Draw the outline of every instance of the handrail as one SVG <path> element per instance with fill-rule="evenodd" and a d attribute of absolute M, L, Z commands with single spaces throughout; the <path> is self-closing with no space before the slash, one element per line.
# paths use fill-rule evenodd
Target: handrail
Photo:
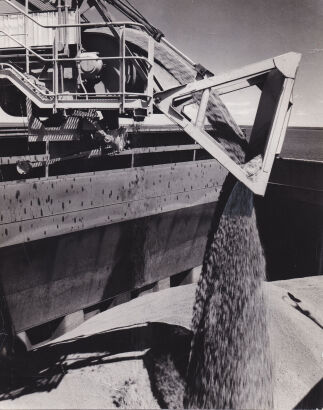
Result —
<path fill-rule="evenodd" d="M 0 68 L 2 69 L 6 69 L 6 68 L 13 71 L 19 75 L 16 76 L 21 77 L 23 77 L 25 81 L 26 81 L 41 94 L 46 97 L 54 97 L 56 94 L 59 98 L 61 96 L 67 97 L 65 96 L 96 96 L 100 95 L 107 96 L 105 95 L 115 96 L 119 96 L 123 93 L 121 92 L 98 93 L 58 93 L 49 92 L 45 94 L 43 90 L 42 90 L 35 84 L 29 80 L 29 78 L 22 73 L 9 63 L 0 63 Z M 130 97 L 141 96 L 143 97 L 148 95 L 146 93 L 134 92 L 124 92 L 124 94 Z"/>
<path fill-rule="evenodd" d="M 43 57 L 39 54 L 34 51 L 26 45 L 13 37 L 13 36 L 3 30 L 0 29 L 0 33 L 2 33 L 6 36 L 10 38 L 10 39 L 14 41 L 25 49 L 33 54 L 38 58 L 43 61 L 48 61 L 50 62 L 55 60 L 50 58 L 45 58 Z"/>
<path fill-rule="evenodd" d="M 39 93 L 47 97 L 50 97 L 55 95 L 54 93 L 50 92 L 46 93 L 42 90 L 36 85 L 29 80 L 29 78 L 22 73 L 13 66 L 11 64 L 5 63 L 1 63 L 0 66 L 2 69 L 4 65 L 5 66 L 6 66 L 11 70 L 17 73 L 18 73 L 18 77 L 23 77 L 25 81 L 26 81 L 34 88 L 36 88 Z"/>
<path fill-rule="evenodd" d="M 78 27 L 98 27 L 121 26 L 126 26 L 139 27 L 145 31 L 149 36 L 151 35 L 144 24 L 131 21 L 125 22 L 105 22 L 74 24 L 50 25 L 44 25 L 40 23 L 29 15 L 29 14 L 25 12 L 19 7 L 14 4 L 9 0 L 0 0 L 8 4 L 17 10 L 26 17 L 37 25 L 44 28 L 48 28 L 55 29 L 59 28 Z M 163 37 L 159 40 L 162 42 L 172 50 L 175 52 L 189 64 L 195 68 L 196 66 L 193 60 L 192 60 L 182 52 L 179 50 L 171 43 Z"/>
<path fill-rule="evenodd" d="M 133 59 L 138 60 L 143 60 L 147 62 L 147 64 L 151 66 L 152 64 L 148 61 L 147 57 L 137 56 L 127 56 L 121 57 L 123 56 L 95 57 L 97 58 L 90 57 L 60 58 L 56 59 L 52 58 L 45 58 L 40 55 L 23 43 L 16 39 L 11 35 L 5 31 L 0 29 L 0 33 L 3 33 L 4 38 L 6 36 L 10 38 L 12 40 L 34 55 L 39 59 L 42 61 L 47 62 L 55 62 L 76 61 L 109 60 L 118 60 L 125 59 L 129 60 Z"/>
<path fill-rule="evenodd" d="M 31 17 L 28 13 L 25 12 L 19 7 L 14 4 L 9 0 L 0 0 L 1 1 L 3 1 L 11 6 L 17 10 L 26 17 L 40 27 L 53 29 L 78 27 L 97 27 L 120 26 L 131 26 L 138 27 L 142 28 L 149 34 L 146 28 L 143 24 L 129 21 L 119 22 L 102 22 L 92 23 L 70 24 L 47 25 L 45 25 L 40 23 L 35 19 Z"/>

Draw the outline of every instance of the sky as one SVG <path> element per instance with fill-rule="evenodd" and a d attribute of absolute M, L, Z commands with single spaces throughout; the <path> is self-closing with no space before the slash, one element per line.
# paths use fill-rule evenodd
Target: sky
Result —
<path fill-rule="evenodd" d="M 156 27 L 164 33 L 166 38 L 196 62 L 200 63 L 216 74 L 291 51 L 302 53 L 302 58 L 294 89 L 294 105 L 289 125 L 304 126 L 323 126 L 323 0 L 132 0 L 132 4 Z M 248 124 L 251 120 L 251 113 L 255 113 L 255 99 L 256 93 L 252 90 L 232 97 L 227 103 L 228 107 L 240 124 Z"/>
<path fill-rule="evenodd" d="M 289 125 L 304 126 L 323 126 L 323 0 L 130 0 L 135 7 L 156 27 L 164 33 L 166 38 L 196 62 L 202 64 L 215 74 L 220 73 L 291 51 L 302 53 L 302 58 L 294 89 L 294 105 Z M 251 124 L 254 115 L 259 92 L 254 87 L 249 91 L 242 91 L 224 98 L 225 103 L 239 124 Z"/>

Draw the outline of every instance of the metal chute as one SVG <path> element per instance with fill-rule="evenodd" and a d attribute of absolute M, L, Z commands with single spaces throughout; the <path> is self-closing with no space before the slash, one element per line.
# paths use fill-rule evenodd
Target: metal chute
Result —
<path fill-rule="evenodd" d="M 283 143 L 292 106 L 292 92 L 296 74 L 300 59 L 300 54 L 294 53 L 288 53 L 283 55 L 244 67 L 222 75 L 214 76 L 155 94 L 155 102 L 158 108 L 173 121 L 177 124 L 237 178 L 256 194 L 264 195 L 275 157 L 279 154 Z M 211 89 L 215 89 L 219 95 L 262 83 L 262 94 L 246 155 L 248 159 L 244 164 L 240 164 L 233 160 L 218 142 L 204 130 L 204 124 L 206 111 Z M 202 93 L 198 106 L 198 112 L 194 123 L 184 114 L 184 107 L 197 91 Z"/>

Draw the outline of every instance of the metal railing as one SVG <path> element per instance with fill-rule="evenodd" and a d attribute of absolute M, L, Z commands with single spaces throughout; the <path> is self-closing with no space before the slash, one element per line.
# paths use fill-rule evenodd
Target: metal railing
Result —
<path fill-rule="evenodd" d="M 79 100 L 104 99 L 119 98 L 120 107 L 119 108 L 121 113 L 125 112 L 127 98 L 145 100 L 146 104 L 148 110 L 152 111 L 153 95 L 153 73 L 154 51 L 154 41 L 147 31 L 144 25 L 134 22 L 127 21 L 117 22 L 107 22 L 64 24 L 48 25 L 42 24 L 9 0 L 1 0 L 11 6 L 24 16 L 35 24 L 42 28 L 52 30 L 54 40 L 51 49 L 51 57 L 44 57 L 22 42 L 18 40 L 12 35 L 1 29 L 2 36 L 6 36 L 20 47 L 24 49 L 26 53 L 26 67 L 29 62 L 31 54 L 40 61 L 51 65 L 52 71 L 52 89 L 45 92 L 38 87 L 33 82 L 29 80 L 29 76 L 10 65 L 5 63 L 1 64 L 3 69 L 6 65 L 17 76 L 36 89 L 38 94 L 48 97 L 53 97 L 53 109 L 56 110 L 57 104 L 61 101 L 70 102 Z M 96 57 L 89 56 L 65 57 L 59 55 L 59 31 L 63 28 L 98 28 L 113 27 L 118 30 L 119 38 L 119 44 L 120 54 L 116 56 Z M 83 84 L 79 66 L 82 61 L 100 61 L 119 61 L 120 79 L 118 92 L 87 92 Z M 140 62 L 144 62 L 146 82 L 143 92 L 132 92 L 126 91 L 126 61 Z M 126 32 L 128 28 L 135 28 L 139 29 L 145 33 L 147 40 L 147 57 L 142 56 L 126 55 Z M 81 84 L 76 84 L 83 88 L 83 92 L 66 92 L 59 87 L 59 83 L 62 89 L 64 83 L 61 71 L 64 63 L 75 63 L 75 65 Z"/>

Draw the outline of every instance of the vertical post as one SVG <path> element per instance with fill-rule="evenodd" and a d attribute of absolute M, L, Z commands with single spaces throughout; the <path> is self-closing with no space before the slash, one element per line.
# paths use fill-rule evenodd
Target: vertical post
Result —
<path fill-rule="evenodd" d="M 79 55 L 81 51 L 81 28 L 79 25 L 77 28 L 77 54 Z M 80 14 L 80 10 L 79 5 L 77 0 L 76 16 L 77 24 L 80 25 L 81 21 Z"/>
<path fill-rule="evenodd" d="M 58 15 L 57 25 L 60 26 L 62 23 L 62 7 L 61 0 L 58 0 L 57 9 L 57 17 Z M 61 49 L 62 47 L 62 40 L 63 34 L 61 29 L 59 28 L 58 28 L 57 32 L 58 36 L 57 43 L 58 48 Z"/>
<path fill-rule="evenodd" d="M 78 91 L 81 86 L 84 92 L 84 88 L 81 76 L 80 60 L 79 59 L 76 63 L 77 77 L 77 89 Z M 76 28 L 76 32 L 77 40 L 76 38 L 77 46 L 77 56 L 78 58 L 81 54 L 81 27 L 79 26 Z M 75 10 L 76 16 L 76 23 L 79 25 L 81 20 L 80 17 L 80 12 L 79 3 L 77 0 L 76 5 L 76 12 Z M 78 95 L 72 98 L 78 99 Z M 88 98 L 87 94 L 86 96 L 86 100 Z"/>
<path fill-rule="evenodd" d="M 61 93 L 64 93 L 64 68 L 62 64 L 59 64 L 59 71 L 60 83 L 60 87 Z"/>
<path fill-rule="evenodd" d="M 30 67 L 29 55 L 29 51 L 27 50 L 28 44 L 28 38 L 29 34 L 28 25 L 29 21 L 27 16 L 25 16 L 24 21 L 25 35 L 25 39 L 26 51 L 25 49 L 26 55 L 26 73 L 29 73 Z M 29 12 L 29 0 L 25 0 L 25 13 L 28 14 Z"/>
<path fill-rule="evenodd" d="M 64 53 L 66 54 L 68 53 L 69 35 L 69 28 L 65 27 L 64 30 Z M 64 24 L 68 25 L 68 9 L 67 0 L 65 0 L 64 5 Z"/>
<path fill-rule="evenodd" d="M 26 58 L 26 69 L 25 67 L 26 73 L 29 73 L 30 69 L 29 52 L 27 48 L 28 47 L 28 43 L 29 37 L 28 39 L 29 33 L 28 26 L 29 22 L 27 17 L 25 15 L 24 20 L 25 38 L 25 42 L 26 50 L 25 48 Z M 26 101 L 26 111 L 28 127 L 28 134 L 29 134 L 31 130 L 32 112 L 32 105 L 31 101 L 27 96 Z M 29 0 L 25 0 L 25 13 L 28 14 L 29 12 Z"/>
<path fill-rule="evenodd" d="M 28 98 L 26 98 L 26 111 L 27 119 L 28 131 L 28 135 L 30 138 L 32 131 L 32 124 L 33 116 L 32 107 L 32 103 L 30 99 Z"/>
<path fill-rule="evenodd" d="M 49 174 L 49 164 L 47 160 L 46 159 L 45 170 L 45 177 L 48 178 Z M 45 144 L 46 152 L 46 157 L 49 158 L 49 142 L 47 139 Z"/>
<path fill-rule="evenodd" d="M 125 45 L 125 33 L 126 27 L 122 25 L 120 36 L 120 77 L 119 81 L 120 87 L 120 94 L 121 92 L 120 99 L 120 106 L 119 111 L 122 115 L 124 113 L 125 97 Z"/>
<path fill-rule="evenodd" d="M 150 36 L 148 34 L 148 61 L 150 65 L 148 68 L 147 84 L 147 88 L 146 92 L 148 96 L 148 101 L 147 114 L 149 115 L 153 113 L 153 89 L 154 67 L 154 39 Z"/>
<path fill-rule="evenodd" d="M 196 149 L 194 149 L 193 152 L 193 161 L 196 161 Z M 198 142 L 194 141 L 194 144 L 197 145 L 197 143 Z"/>
<path fill-rule="evenodd" d="M 53 82 L 54 102 L 54 112 L 58 111 L 57 110 L 57 103 L 58 83 L 58 61 L 57 63 L 58 55 L 58 42 L 57 29 L 53 29 L 54 31 L 53 53 L 54 60 L 53 65 Z"/>
<path fill-rule="evenodd" d="M 201 128 L 203 128 L 204 124 L 205 116 L 206 111 L 210 93 L 210 89 L 208 88 L 203 91 L 199 107 L 196 119 L 196 124 L 195 122 L 196 127 Z"/>
<path fill-rule="evenodd" d="M 53 41 L 52 46 L 52 57 L 54 60 L 55 52 L 55 30 L 53 27 L 52 32 Z M 54 94 L 55 74 L 54 61 L 53 63 L 52 61 L 52 90 L 51 90 Z"/>

